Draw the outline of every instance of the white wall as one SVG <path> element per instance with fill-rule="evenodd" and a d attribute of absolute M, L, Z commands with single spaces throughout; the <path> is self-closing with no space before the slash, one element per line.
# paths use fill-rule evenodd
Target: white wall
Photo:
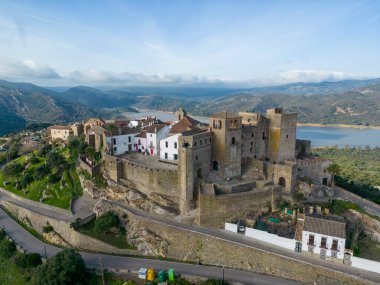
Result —
<path fill-rule="evenodd" d="M 176 154 L 177 156 L 177 161 L 178 159 L 178 150 L 179 146 L 178 145 L 178 141 L 180 134 L 175 134 L 160 141 L 160 159 L 165 160 L 176 160 L 175 157 Z M 167 158 L 165 158 L 165 154 L 167 154 Z M 167 148 L 166 146 L 166 142 L 168 146 Z"/>
<path fill-rule="evenodd" d="M 130 134 L 126 135 L 122 135 L 112 136 L 106 138 L 107 144 L 111 150 L 111 147 L 114 155 L 119 155 L 125 153 L 130 150 L 134 152 L 133 144 L 134 146 L 134 137 L 138 134 Z"/>
<path fill-rule="evenodd" d="M 145 152 L 147 148 L 147 140 L 146 138 L 136 137 L 135 138 L 134 145 L 135 143 L 134 150 L 136 151 L 141 150 L 141 152 Z M 139 143 L 140 141 L 140 145 Z"/>
<path fill-rule="evenodd" d="M 263 241 L 267 243 L 282 247 L 293 251 L 295 250 L 295 241 L 294 239 L 290 239 L 278 236 L 274 234 L 271 234 L 267 232 L 250 228 L 247 227 L 245 231 L 245 235 L 252 238 Z"/>
<path fill-rule="evenodd" d="M 328 249 L 327 248 L 326 255 L 328 256 L 332 256 L 332 252 L 331 250 L 332 244 L 334 239 L 338 240 L 338 251 L 337 258 L 342 259 L 344 258 L 345 243 L 345 239 L 323 235 L 306 231 L 303 231 L 302 240 L 302 250 L 307 252 L 309 247 L 308 243 L 309 239 L 309 235 L 314 235 L 314 247 L 313 252 L 317 254 L 320 254 L 320 248 L 322 236 L 327 238 L 327 240 L 326 245 Z"/>
<path fill-rule="evenodd" d="M 380 262 L 370 260 L 352 256 L 351 260 L 352 262 L 352 267 L 354 267 L 370 271 L 380 273 Z"/>
<path fill-rule="evenodd" d="M 237 224 L 234 224 L 225 222 L 225 230 L 232 232 L 238 233 L 236 232 L 238 232 L 238 228 Z"/>
<path fill-rule="evenodd" d="M 169 129 L 169 127 L 168 126 L 164 126 L 164 127 L 157 132 L 158 133 L 147 133 L 147 148 L 149 152 L 149 154 L 158 155 L 159 153 L 160 140 L 164 139 L 168 135 Z M 153 149 L 153 153 L 152 154 L 151 149 Z"/>

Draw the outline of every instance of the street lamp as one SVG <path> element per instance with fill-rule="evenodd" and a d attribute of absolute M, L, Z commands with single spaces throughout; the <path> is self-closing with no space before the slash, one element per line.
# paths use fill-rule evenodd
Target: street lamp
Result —
<path fill-rule="evenodd" d="M 224 265 L 222 268 L 222 278 L 223 282 L 222 280 L 223 284 L 222 282 L 223 285 L 225 284 L 224 279 Z"/>

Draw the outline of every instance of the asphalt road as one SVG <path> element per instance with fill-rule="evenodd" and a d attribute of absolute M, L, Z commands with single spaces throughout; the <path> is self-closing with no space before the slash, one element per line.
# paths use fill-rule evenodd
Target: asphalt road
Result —
<path fill-rule="evenodd" d="M 212 266 L 196 265 L 176 262 L 128 257 L 88 253 L 80 252 L 88 268 L 100 269 L 100 257 L 101 259 L 103 268 L 107 268 L 136 271 L 142 267 L 148 268 L 152 267 L 157 270 L 173 268 L 178 273 L 210 278 L 215 278 L 222 279 L 223 269 L 219 267 Z M 15 241 L 20 246 L 30 252 L 36 252 L 43 256 L 47 255 L 47 257 L 51 257 L 58 253 L 61 249 L 45 243 L 36 238 L 24 229 L 12 219 L 0 207 L 0 224 L 4 227 L 7 232 Z M 241 282 L 245 284 L 252 284 L 263 285 L 276 284 L 291 285 L 304 284 L 295 281 L 278 278 L 271 276 L 244 271 L 228 269 L 224 269 L 224 275 L 226 280 Z"/>
<path fill-rule="evenodd" d="M 334 192 L 336 198 L 340 198 L 344 200 L 348 200 L 352 202 L 357 204 L 370 214 L 380 217 L 380 205 L 376 204 L 373 202 L 363 198 L 350 192 L 339 187 L 335 187 Z"/>

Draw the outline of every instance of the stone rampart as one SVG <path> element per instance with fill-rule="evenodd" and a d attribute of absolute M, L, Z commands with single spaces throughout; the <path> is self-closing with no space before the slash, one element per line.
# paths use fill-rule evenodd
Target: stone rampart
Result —
<path fill-rule="evenodd" d="M 151 167 L 134 162 L 130 160 L 121 159 L 122 165 L 122 175 L 119 180 L 131 188 L 137 189 L 145 194 L 149 196 L 153 192 L 172 196 L 179 197 L 178 175 L 176 170 L 162 169 Z"/>
<path fill-rule="evenodd" d="M 120 249 L 96 239 L 83 234 L 72 229 L 69 222 L 59 220 L 49 217 L 43 215 L 24 208 L 12 203 L 8 201 L 1 201 L 2 205 L 6 210 L 10 212 L 20 220 L 37 231 L 41 236 L 43 233 L 43 228 L 48 224 L 52 226 L 54 231 L 60 235 L 64 240 L 75 248 L 84 250 L 101 252 L 117 254 L 129 254 L 134 255 L 138 252 L 136 250 Z"/>
<path fill-rule="evenodd" d="M 225 194 L 214 196 L 201 194 L 199 198 L 196 221 L 198 224 L 213 227 L 223 228 L 225 221 L 238 217 L 242 217 L 251 212 L 262 212 L 266 210 L 271 206 L 272 198 L 272 186 L 268 190 L 255 190 L 247 192 L 229 194 Z M 273 199 L 275 200 L 279 198 L 281 194 L 281 187 L 273 187 Z"/>

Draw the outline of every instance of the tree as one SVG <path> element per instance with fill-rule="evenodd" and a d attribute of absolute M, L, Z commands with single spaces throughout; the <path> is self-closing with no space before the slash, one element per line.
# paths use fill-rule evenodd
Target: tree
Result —
<path fill-rule="evenodd" d="M 95 224 L 94 228 L 95 232 L 103 232 L 113 227 L 120 227 L 120 222 L 121 224 L 119 217 L 113 212 L 107 212 L 99 217 L 95 220 Z"/>
<path fill-rule="evenodd" d="M 28 268 L 37 267 L 37 266 L 42 264 L 41 256 L 37 253 L 29 253 L 25 254 L 18 254 L 15 259 L 15 263 L 18 267 L 23 268 Z"/>
<path fill-rule="evenodd" d="M 332 187 L 336 186 L 335 185 L 335 176 L 340 174 L 341 170 L 341 168 L 338 164 L 334 163 L 333 163 L 331 164 L 330 164 L 326 170 L 332 175 Z"/>
<path fill-rule="evenodd" d="M 24 166 L 19 163 L 11 163 L 4 167 L 3 172 L 7 177 L 16 177 L 20 175 L 24 169 Z"/>
<path fill-rule="evenodd" d="M 84 284 L 86 272 L 86 268 L 83 260 L 80 254 L 71 249 L 66 249 L 59 253 L 55 256 L 51 258 L 44 264 L 38 267 L 34 275 L 33 280 L 33 284 L 40 285 L 59 285 Z"/>

